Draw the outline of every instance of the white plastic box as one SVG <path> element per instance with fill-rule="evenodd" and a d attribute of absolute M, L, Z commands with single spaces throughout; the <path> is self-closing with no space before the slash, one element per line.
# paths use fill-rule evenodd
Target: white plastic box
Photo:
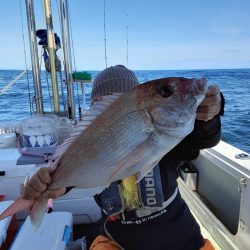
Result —
<path fill-rule="evenodd" d="M 67 249 L 67 245 L 72 241 L 73 219 L 72 214 L 67 212 L 54 212 L 50 214 L 45 214 L 43 221 L 39 228 L 35 231 L 29 217 L 27 217 L 10 249 L 11 250 L 19 250 L 23 249 L 28 250 L 51 250 L 49 249 L 58 250 L 63 250 Z"/>

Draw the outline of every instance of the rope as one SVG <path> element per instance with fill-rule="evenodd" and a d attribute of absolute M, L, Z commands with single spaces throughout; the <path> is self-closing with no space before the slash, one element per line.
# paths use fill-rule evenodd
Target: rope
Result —
<path fill-rule="evenodd" d="M 105 63 L 107 69 L 107 46 L 106 31 L 106 1 L 104 0 L 104 39 L 105 53 Z"/>
<path fill-rule="evenodd" d="M 6 92 L 9 88 L 13 86 L 14 82 L 15 84 L 27 71 L 33 66 L 31 66 L 29 67 L 16 77 L 13 81 L 8 84 L 1 90 L 0 91 L 0 96 Z"/>

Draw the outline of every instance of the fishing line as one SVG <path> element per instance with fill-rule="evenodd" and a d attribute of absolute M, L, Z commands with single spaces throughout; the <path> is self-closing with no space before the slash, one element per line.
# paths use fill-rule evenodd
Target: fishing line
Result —
<path fill-rule="evenodd" d="M 68 11 L 69 15 L 68 19 L 69 21 L 69 26 L 70 38 L 71 44 L 72 54 L 74 66 L 74 70 L 76 71 L 76 67 L 75 54 L 74 45 L 72 33 L 71 17 L 70 11 L 70 7 L 68 5 Z"/>
<path fill-rule="evenodd" d="M 61 15 L 60 14 L 59 7 L 58 0 L 56 0 L 57 12 L 58 12 L 59 22 L 62 27 Z"/>
<path fill-rule="evenodd" d="M 106 1 L 104 0 L 104 40 L 105 54 L 105 63 L 107 69 L 107 45 L 106 30 Z"/>
<path fill-rule="evenodd" d="M 20 5 L 20 14 L 21 22 L 22 34 L 23 48 L 25 63 L 26 74 L 28 89 L 29 105 L 30 110 L 30 114 L 32 114 L 31 97 L 30 85 L 29 78 L 28 66 L 27 65 L 26 46 L 24 36 L 24 27 L 23 22 L 22 5 L 21 0 L 19 1 Z"/>
<path fill-rule="evenodd" d="M 66 111 L 66 103 L 64 94 L 64 90 L 63 81 L 61 68 L 60 66 L 59 75 L 61 87 L 61 94 L 62 100 L 64 111 L 65 113 Z M 59 8 L 58 0 L 56 0 L 56 4 L 58 17 L 61 29 L 62 31 L 62 21 L 60 13 Z M 63 64 L 65 64 L 64 60 L 60 60 L 62 59 L 57 55 L 56 56 L 58 61 L 63 62 Z M 64 53 L 63 42 L 61 45 L 63 49 L 63 53 Z"/>
<path fill-rule="evenodd" d="M 76 66 L 75 55 L 74 44 L 72 32 L 71 18 L 70 9 L 68 6 L 68 11 L 69 15 L 68 20 L 69 18 L 69 26 L 70 38 L 72 51 L 72 55 L 73 59 L 74 67 L 75 72 L 77 72 Z M 78 83 L 76 83 L 77 89 L 77 94 L 78 106 L 78 110 L 79 120 L 81 120 L 82 113 L 81 112 L 81 104 L 80 99 L 79 88 Z"/>
<path fill-rule="evenodd" d="M 129 58 L 128 52 L 128 48 L 129 36 L 128 38 L 129 34 L 129 24 L 128 26 L 129 20 L 129 0 L 127 2 L 127 6 L 126 21 L 126 59 L 127 69 L 128 67 L 128 56 Z"/>
<path fill-rule="evenodd" d="M 129 51 L 128 53 L 129 36 L 129 27 L 128 23 L 129 17 L 129 0 L 127 2 L 126 20 L 126 64 L 128 68 Z M 107 61 L 107 40 L 106 23 L 106 0 L 104 0 L 104 32 L 104 54 L 106 69 L 108 64 Z"/>

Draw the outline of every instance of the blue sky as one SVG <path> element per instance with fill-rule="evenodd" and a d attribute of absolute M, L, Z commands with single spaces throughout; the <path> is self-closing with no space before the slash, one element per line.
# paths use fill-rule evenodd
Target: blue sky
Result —
<path fill-rule="evenodd" d="M 220 68 L 250 68 L 250 0 L 212 0 L 208 1 L 190 0 L 132 0 L 106 0 L 106 25 L 108 66 L 118 64 L 126 64 L 126 28 L 128 24 L 129 54 L 128 66 L 132 69 L 197 69 Z M 79 70 L 99 70 L 105 67 L 104 53 L 103 0 L 69 0 L 76 67 Z M 25 65 L 20 12 L 20 0 L 1 1 L 0 14 L 1 19 L 0 26 L 1 33 L 0 46 L 0 69 L 24 69 Z M 46 27 L 42 17 L 43 5 L 43 0 L 34 0 L 37 19 L 36 23 L 37 29 Z M 27 37 L 26 16 L 24 9 L 24 0 L 21 1 L 24 24 L 24 33 L 28 64 L 30 64 L 29 50 Z M 60 34 L 59 20 L 56 5 L 56 0 L 52 0 L 54 31 Z"/>

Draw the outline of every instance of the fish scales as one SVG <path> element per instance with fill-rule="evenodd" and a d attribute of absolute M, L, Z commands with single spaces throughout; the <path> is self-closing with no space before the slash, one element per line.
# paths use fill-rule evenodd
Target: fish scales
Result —
<path fill-rule="evenodd" d="M 115 156 L 119 160 L 121 159 L 130 152 L 135 149 L 136 146 L 144 141 L 154 129 L 153 124 L 149 120 L 149 124 L 142 119 L 148 119 L 147 113 L 146 115 L 144 111 L 140 111 L 136 112 L 130 113 L 129 114 L 114 122 L 116 126 L 112 126 L 102 134 L 102 137 L 98 139 L 96 151 L 97 153 L 95 159 L 99 165 L 105 160 L 107 166 L 114 167 L 114 164 L 111 164 L 112 158 L 113 160 Z M 108 159 L 110 162 L 109 164 Z"/>
<path fill-rule="evenodd" d="M 65 185 L 72 186 L 72 185 L 84 187 L 92 187 L 98 185 L 103 185 L 105 186 L 109 184 L 111 180 L 109 178 L 119 162 L 127 155 L 148 138 L 155 128 L 149 116 L 145 112 L 144 110 L 140 110 L 131 112 L 121 117 L 115 118 L 114 116 L 111 124 L 105 129 L 99 126 L 90 131 L 99 135 L 97 140 L 95 135 L 86 143 L 81 147 L 77 140 L 70 152 L 66 152 L 65 157 L 67 157 L 67 153 L 71 155 L 71 156 L 76 154 L 82 157 L 78 160 L 76 155 L 73 161 L 71 157 L 68 161 L 62 160 L 63 164 L 58 166 L 62 175 L 57 175 L 54 179 L 52 188 L 64 187 Z"/>

